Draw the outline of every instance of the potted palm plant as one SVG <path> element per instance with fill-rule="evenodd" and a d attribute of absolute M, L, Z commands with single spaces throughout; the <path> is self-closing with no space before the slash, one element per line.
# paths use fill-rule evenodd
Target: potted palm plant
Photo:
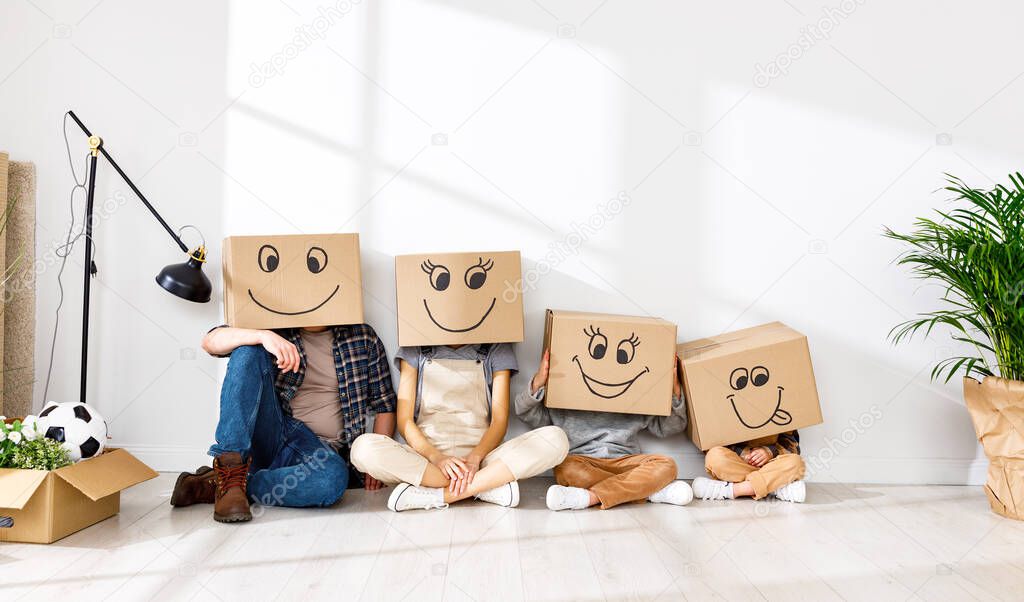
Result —
<path fill-rule="evenodd" d="M 945 382 L 963 373 L 964 398 L 977 435 L 990 462 L 985 490 L 993 512 L 1019 520 L 1024 519 L 1024 342 L 1024 176 L 1019 173 L 1009 175 L 1010 185 L 998 185 L 990 190 L 973 189 L 958 178 L 948 175 L 945 190 L 955 194 L 956 207 L 948 211 L 936 211 L 934 218 L 917 218 L 910 233 L 897 233 L 886 227 L 884 236 L 903 242 L 909 247 L 895 262 L 909 267 L 915 277 L 942 285 L 941 309 L 921 314 L 895 327 L 889 335 L 894 344 L 919 334 L 926 336 L 937 328 L 952 330 L 954 339 L 966 345 L 969 353 L 940 360 L 932 371 L 932 379 L 944 378 Z"/>

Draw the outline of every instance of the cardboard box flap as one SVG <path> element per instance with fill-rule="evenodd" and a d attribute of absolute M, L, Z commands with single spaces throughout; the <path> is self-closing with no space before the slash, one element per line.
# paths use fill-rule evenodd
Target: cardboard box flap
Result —
<path fill-rule="evenodd" d="M 0 469 L 0 508 L 23 509 L 32 496 L 48 475 L 48 471 L 36 470 L 12 469 Z"/>
<path fill-rule="evenodd" d="M 764 347 L 800 338 L 805 336 L 780 322 L 773 322 L 762 325 L 687 342 L 679 345 L 678 350 L 682 360 L 696 360 L 713 359 L 731 354 L 734 349 L 734 345 L 739 344 L 746 348 Z"/>
<path fill-rule="evenodd" d="M 572 319 L 590 319 L 599 320 L 605 323 L 638 324 L 664 325 L 674 329 L 676 325 L 669 321 L 658 317 L 640 316 L 634 316 L 577 311 L 570 310 L 548 309 L 548 313 L 560 317 Z"/>
<path fill-rule="evenodd" d="M 112 449 L 95 458 L 77 463 L 53 472 L 59 477 L 95 501 L 131 486 L 158 476 L 156 472 L 123 449 Z"/>

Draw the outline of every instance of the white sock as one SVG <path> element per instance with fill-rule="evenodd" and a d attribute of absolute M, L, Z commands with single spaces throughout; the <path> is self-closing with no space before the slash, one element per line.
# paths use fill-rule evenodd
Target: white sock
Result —
<path fill-rule="evenodd" d="M 588 490 L 576 487 L 567 487 L 558 485 L 554 485 L 548 488 L 546 496 L 546 504 L 549 509 L 554 510 L 563 510 L 567 509 L 578 510 L 588 508 L 590 499 Z"/>
<path fill-rule="evenodd" d="M 724 493 L 727 499 L 735 499 L 734 488 L 733 490 L 734 484 L 730 483 L 724 488 Z"/>
<path fill-rule="evenodd" d="M 664 503 L 682 506 L 689 504 L 692 500 L 694 496 L 693 490 L 689 484 L 682 480 L 675 480 L 648 497 L 648 500 L 653 503 Z"/>

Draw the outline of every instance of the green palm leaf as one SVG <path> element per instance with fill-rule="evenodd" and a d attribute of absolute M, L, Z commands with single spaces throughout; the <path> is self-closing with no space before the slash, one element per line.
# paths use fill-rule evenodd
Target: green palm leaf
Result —
<path fill-rule="evenodd" d="M 973 346 L 978 355 L 950 357 L 938 362 L 932 372 L 932 379 L 945 378 L 946 383 L 958 373 L 977 376 L 997 375 L 1016 380 L 1024 380 L 1024 174 L 1009 174 L 1009 185 L 998 185 L 990 190 L 972 188 L 955 176 L 946 173 L 947 185 L 942 189 L 954 194 L 958 205 L 947 211 L 937 210 L 934 218 L 918 217 L 909 233 L 899 233 L 885 227 L 884 235 L 909 247 L 895 259 L 895 263 L 908 267 L 915 278 L 943 285 L 942 309 L 924 313 L 893 328 L 888 336 L 894 345 L 922 334 L 927 338 L 939 329 L 949 332 L 953 340 Z"/>

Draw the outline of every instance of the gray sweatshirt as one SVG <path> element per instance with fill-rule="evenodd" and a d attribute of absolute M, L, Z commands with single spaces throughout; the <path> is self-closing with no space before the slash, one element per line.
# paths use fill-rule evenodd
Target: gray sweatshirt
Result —
<path fill-rule="evenodd" d="M 553 424 L 563 429 L 568 437 L 570 447 L 569 454 L 605 458 L 614 458 L 640 453 L 638 435 L 640 431 L 647 430 L 657 437 L 664 437 L 683 432 L 687 423 L 685 400 L 681 397 L 672 401 L 672 413 L 668 416 L 658 416 L 578 410 L 550 409 L 543 405 L 544 387 L 532 396 L 527 388 L 515 398 L 515 411 L 520 419 L 534 428 Z"/>

